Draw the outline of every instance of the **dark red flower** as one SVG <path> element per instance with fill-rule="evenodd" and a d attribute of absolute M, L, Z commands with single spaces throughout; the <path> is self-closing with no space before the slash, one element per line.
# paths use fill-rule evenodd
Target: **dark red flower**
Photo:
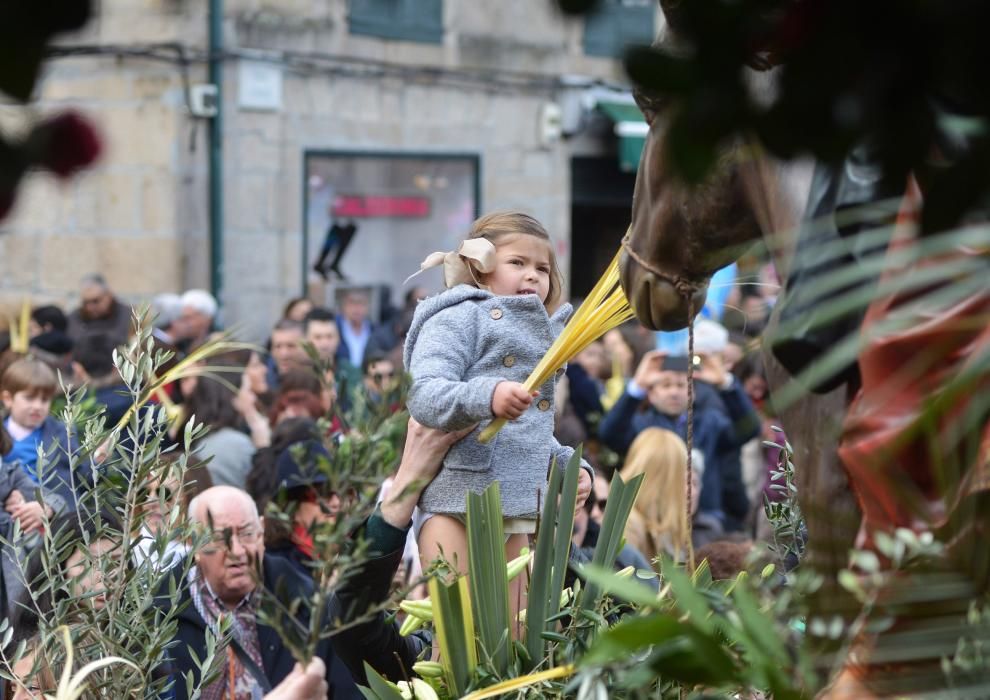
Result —
<path fill-rule="evenodd" d="M 92 164 L 100 155 L 102 148 L 101 139 L 88 120 L 76 112 L 68 111 L 47 120 L 36 128 L 37 142 L 42 145 L 37 156 L 37 163 L 61 178 L 67 178 L 75 172 Z"/>

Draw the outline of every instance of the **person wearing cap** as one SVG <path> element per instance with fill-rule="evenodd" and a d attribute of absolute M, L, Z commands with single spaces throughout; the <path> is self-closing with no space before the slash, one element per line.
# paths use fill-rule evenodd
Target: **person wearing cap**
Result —
<path fill-rule="evenodd" d="M 623 393 L 609 412 L 603 417 L 599 429 L 599 436 L 605 444 L 616 452 L 625 453 L 639 433 L 650 426 L 671 430 L 687 442 L 688 410 L 687 357 L 671 355 L 657 349 L 645 354 Z M 741 482 L 741 474 L 732 476 L 733 463 L 724 459 L 724 454 L 736 444 L 733 429 L 727 417 L 717 410 L 696 407 L 693 413 L 693 446 L 702 452 L 706 466 L 703 477 L 699 506 L 700 511 L 713 515 L 725 524 L 726 515 L 723 509 L 723 485 Z"/>
<path fill-rule="evenodd" d="M 340 500 L 336 493 L 326 492 L 327 476 L 321 467 L 330 457 L 326 447 L 315 438 L 293 443 L 279 453 L 275 463 L 277 476 L 276 492 L 284 499 L 283 507 L 293 516 L 291 528 L 273 518 L 266 520 L 265 533 L 266 549 L 270 554 L 282 557 L 304 576 L 312 577 L 312 569 L 309 563 L 313 560 L 314 550 L 311 532 L 313 524 L 332 520 L 340 508 Z"/>

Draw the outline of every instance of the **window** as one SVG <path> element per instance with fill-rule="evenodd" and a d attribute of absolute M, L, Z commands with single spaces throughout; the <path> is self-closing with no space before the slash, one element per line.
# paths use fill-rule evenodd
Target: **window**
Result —
<path fill-rule="evenodd" d="M 388 39 L 441 44 L 443 36 L 443 0 L 349 0 L 349 25 L 352 34 L 373 36 Z"/>
<path fill-rule="evenodd" d="M 656 3 L 645 0 L 601 0 L 597 9 L 586 17 L 584 37 L 584 50 L 587 55 L 607 57 L 621 57 L 628 46 L 634 44 L 651 44 L 655 37 L 655 11 Z"/>
<path fill-rule="evenodd" d="M 468 154 L 383 153 L 310 151 L 304 154 L 305 183 L 303 256 L 304 288 L 322 277 L 328 285 L 352 284 L 376 287 L 387 285 L 397 294 L 407 277 L 418 270 L 420 264 L 431 252 L 454 250 L 479 213 L 479 157 Z M 418 277 L 414 284 L 433 292 L 442 290 L 442 276 L 435 270 Z"/>

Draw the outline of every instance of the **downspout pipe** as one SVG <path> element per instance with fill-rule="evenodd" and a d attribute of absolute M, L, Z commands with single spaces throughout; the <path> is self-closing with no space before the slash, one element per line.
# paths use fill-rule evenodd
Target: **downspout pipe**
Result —
<path fill-rule="evenodd" d="M 223 117 L 224 113 L 223 86 L 223 0 L 209 0 L 208 23 L 208 47 L 209 51 L 208 80 L 216 89 L 216 115 L 210 120 L 209 143 L 208 183 L 209 191 L 209 243 L 210 265 L 210 291 L 220 304 L 223 305 L 224 271 L 224 252 L 223 243 L 224 221 L 223 190 Z"/>

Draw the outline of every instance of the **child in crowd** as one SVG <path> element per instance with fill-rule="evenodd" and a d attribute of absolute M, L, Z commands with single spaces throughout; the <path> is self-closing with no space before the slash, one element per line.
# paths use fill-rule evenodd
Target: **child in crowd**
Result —
<path fill-rule="evenodd" d="M 572 448 L 561 446 L 554 437 L 554 380 L 549 381 L 531 395 L 522 384 L 559 334 L 571 312 L 570 305 L 562 303 L 562 280 L 548 233 L 536 219 L 521 213 L 494 213 L 478 219 L 456 252 L 430 255 L 422 269 L 442 264 L 447 291 L 418 303 L 404 350 L 404 363 L 413 376 L 408 405 L 412 417 L 426 426 L 453 432 L 476 424 L 476 429 L 453 446 L 445 457 L 443 470 L 423 492 L 417 522 L 419 547 L 425 565 L 441 554 L 462 572 L 467 568 L 465 517 L 467 491 L 480 492 L 494 481 L 500 482 L 508 557 L 515 557 L 534 531 L 552 459 L 562 469 L 574 453 Z M 488 445 L 478 442 L 480 431 L 496 417 L 511 420 Z M 584 462 L 577 497 L 582 504 L 592 488 L 592 471 Z"/>
<path fill-rule="evenodd" d="M 663 428 L 673 432 L 686 441 L 688 414 L 688 359 L 682 356 L 670 356 L 656 349 L 645 354 L 623 393 L 613 407 L 604 417 L 599 427 L 599 435 L 604 443 L 616 452 L 627 452 L 638 434 L 650 427 Z M 703 454 L 705 466 L 700 497 L 700 512 L 716 517 L 724 526 L 726 519 L 724 504 L 732 499 L 745 498 L 739 462 L 728 458 L 729 450 L 738 449 L 735 432 L 729 418 L 717 410 L 696 405 L 693 414 L 693 446 Z"/>
<path fill-rule="evenodd" d="M 12 459 L 16 443 L 8 431 L 9 421 L 0 426 L 0 456 L 0 475 L 0 537 L 9 544 L 0 548 L 0 579 L 0 616 L 6 617 L 12 614 L 10 604 L 18 598 L 24 586 L 23 577 L 17 562 L 23 561 L 28 551 L 38 539 L 34 535 L 43 529 L 45 518 L 50 518 L 63 509 L 65 502 L 61 497 L 44 489 L 40 489 L 16 459 Z M 26 399 L 21 395 L 21 401 L 11 400 L 8 410 L 17 409 L 17 415 L 22 421 L 31 422 L 22 409 Z M 21 531 L 28 537 L 14 543 L 14 523 L 19 524 Z M 3 391 L 3 402 L 7 405 L 7 391 Z M 20 421 L 15 421 L 15 431 Z M 17 362 L 10 369 L 16 369 Z M 9 371 L 4 374 L 5 379 Z"/>
<path fill-rule="evenodd" d="M 49 414 L 52 398 L 58 388 L 58 381 L 53 370 L 44 363 L 30 357 L 17 360 L 6 369 L 0 379 L 0 396 L 6 415 L 4 426 L 12 441 L 11 449 L 3 456 L 5 462 L 18 465 L 34 484 L 42 484 L 63 499 L 66 504 L 75 507 L 74 490 L 80 490 L 84 487 L 77 474 L 74 482 L 71 470 L 70 456 L 78 447 L 75 440 L 71 439 L 64 424 Z M 39 465 L 39 448 L 45 459 L 43 464 Z"/>

